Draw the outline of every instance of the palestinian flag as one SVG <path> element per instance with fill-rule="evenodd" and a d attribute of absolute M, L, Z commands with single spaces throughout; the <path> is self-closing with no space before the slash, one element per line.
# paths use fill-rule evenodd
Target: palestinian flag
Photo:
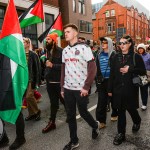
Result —
<path fill-rule="evenodd" d="M 24 28 L 33 24 L 37 24 L 43 22 L 44 20 L 43 5 L 43 0 L 36 0 L 21 16 L 19 18 L 21 28 Z"/>
<path fill-rule="evenodd" d="M 39 36 L 38 40 L 41 42 L 45 39 L 47 35 L 53 33 L 57 33 L 58 37 L 62 36 L 63 34 L 62 30 L 63 32 L 63 27 L 61 13 L 59 13 L 57 17 L 53 23 L 44 33 Z"/>
<path fill-rule="evenodd" d="M 21 110 L 23 96 L 27 87 L 28 81 L 28 70 L 24 48 L 22 35 L 19 22 L 18 17 L 14 3 L 14 0 L 9 0 L 4 20 L 2 28 L 2 31 L 0 35 L 0 118 L 5 121 L 15 124 L 17 118 Z"/>

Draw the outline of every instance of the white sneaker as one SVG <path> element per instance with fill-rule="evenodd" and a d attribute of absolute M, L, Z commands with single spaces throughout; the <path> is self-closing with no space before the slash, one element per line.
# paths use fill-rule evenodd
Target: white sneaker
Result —
<path fill-rule="evenodd" d="M 141 109 L 143 110 L 143 111 L 147 109 L 147 106 L 142 105 Z"/>

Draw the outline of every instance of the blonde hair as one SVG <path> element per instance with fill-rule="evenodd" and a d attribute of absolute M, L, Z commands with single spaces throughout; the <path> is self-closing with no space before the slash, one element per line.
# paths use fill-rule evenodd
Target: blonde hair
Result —
<path fill-rule="evenodd" d="M 26 37 L 23 37 L 23 39 L 26 43 L 30 44 L 29 49 L 30 50 L 32 50 L 33 47 L 32 46 L 31 39 Z"/>

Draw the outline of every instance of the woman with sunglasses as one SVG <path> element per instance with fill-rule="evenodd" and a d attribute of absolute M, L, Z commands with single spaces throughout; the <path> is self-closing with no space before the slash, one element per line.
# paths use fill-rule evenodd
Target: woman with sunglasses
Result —
<path fill-rule="evenodd" d="M 134 54 L 134 43 L 132 39 L 129 35 L 126 35 L 121 38 L 119 43 L 121 51 L 121 52 L 116 54 L 113 60 L 112 64 L 108 86 L 108 94 L 109 96 L 113 96 L 113 107 L 117 109 L 118 109 L 118 126 L 117 124 L 118 133 L 115 137 L 113 143 L 115 145 L 120 145 L 124 140 L 125 142 L 126 124 L 126 112 L 127 110 L 133 121 L 132 132 L 136 132 L 140 129 L 141 119 L 137 110 L 139 107 L 139 88 L 132 83 L 133 74 L 143 75 L 146 74 L 146 71 L 144 63 L 142 58 L 139 54 Z M 133 60 L 133 56 L 135 55 L 135 60 L 136 64 L 134 67 Z"/>

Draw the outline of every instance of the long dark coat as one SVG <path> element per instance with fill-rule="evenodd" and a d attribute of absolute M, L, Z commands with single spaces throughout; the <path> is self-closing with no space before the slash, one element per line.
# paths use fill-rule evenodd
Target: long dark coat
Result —
<path fill-rule="evenodd" d="M 132 80 L 133 76 L 133 74 L 137 74 L 142 75 L 146 74 L 146 71 L 145 66 L 143 60 L 141 56 L 137 54 L 135 54 L 135 60 L 136 64 L 134 67 L 133 62 L 133 56 L 134 52 L 131 50 L 130 49 L 129 53 L 124 55 L 121 53 L 116 54 L 114 57 L 112 64 L 110 75 L 108 86 L 108 92 L 113 94 L 113 107 L 119 109 L 137 109 L 139 106 L 139 88 L 134 85 L 133 84 Z M 128 65 L 129 67 L 128 73 L 123 74 L 120 72 L 120 68 L 125 67 L 123 66 Z"/>

